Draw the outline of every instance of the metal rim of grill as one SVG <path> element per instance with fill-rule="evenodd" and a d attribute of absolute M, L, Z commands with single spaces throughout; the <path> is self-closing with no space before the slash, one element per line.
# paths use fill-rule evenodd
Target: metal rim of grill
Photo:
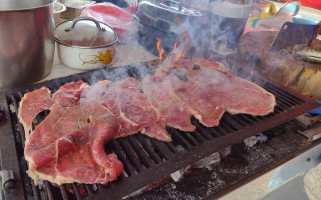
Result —
<path fill-rule="evenodd" d="M 82 80 L 92 84 L 92 77 L 99 79 L 107 79 L 113 81 L 130 76 L 139 79 L 147 73 L 152 74 L 154 69 L 146 69 L 145 64 L 119 67 L 111 69 L 100 69 L 56 79 L 21 89 L 16 89 L 0 93 L 0 106 L 3 106 L 7 119 L 0 123 L 0 159 L 0 170 L 14 170 L 16 181 L 16 189 L 3 192 L 5 196 L 11 199 L 75 199 L 79 200 L 86 199 L 119 199 L 164 177 L 211 154 L 251 136 L 274 127 L 314 108 L 319 105 L 312 100 L 288 89 L 266 81 L 258 76 L 251 76 L 251 80 L 275 95 L 277 104 L 275 108 L 275 112 L 265 116 L 253 116 L 245 114 L 232 115 L 225 113 L 218 127 L 209 128 L 205 127 L 192 118 L 192 122 L 197 128 L 195 132 L 190 133 L 184 132 L 171 128 L 167 128 L 174 141 L 169 143 L 159 141 L 140 134 L 133 135 L 125 138 L 114 139 L 105 145 L 106 153 L 114 152 L 124 166 L 124 172 L 117 180 L 106 185 L 94 184 L 90 185 L 84 184 L 86 193 L 83 197 L 76 183 L 57 186 L 45 181 L 42 187 L 36 187 L 26 173 L 27 165 L 23 155 L 24 141 L 24 133 L 22 125 L 18 121 L 17 116 L 18 104 L 24 94 L 46 85 L 53 92 L 68 82 Z M 37 121 L 42 121 L 49 112 L 44 112 L 37 116 Z M 238 74 L 241 78 L 249 77 L 247 72 L 241 70 Z"/>

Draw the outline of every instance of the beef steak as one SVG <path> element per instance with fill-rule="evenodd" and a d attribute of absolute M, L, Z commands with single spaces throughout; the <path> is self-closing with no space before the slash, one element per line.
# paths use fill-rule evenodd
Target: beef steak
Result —
<path fill-rule="evenodd" d="M 24 95 L 20 102 L 18 113 L 18 117 L 24 128 L 26 141 L 28 141 L 32 128 L 32 122 L 37 115 L 39 113 L 44 110 L 50 109 L 50 108 L 54 102 L 50 96 L 50 90 L 46 87 L 41 87 L 41 88 L 28 93 Z"/>
<path fill-rule="evenodd" d="M 50 92 L 46 87 L 47 96 L 52 102 L 49 115 L 39 124 L 31 134 L 29 139 L 26 143 L 24 152 L 25 158 L 28 162 L 28 175 L 37 182 L 39 178 L 59 184 L 76 182 L 83 183 L 100 183 L 104 184 L 117 178 L 123 170 L 123 166 L 114 154 L 106 154 L 104 150 L 104 144 L 113 138 L 119 133 L 121 126 L 114 115 L 108 109 L 101 105 L 84 98 L 80 99 L 82 87 L 86 83 L 80 82 L 75 83 L 73 82 L 63 86 L 54 94 L 55 104 L 49 96 Z M 33 96 L 38 92 L 36 89 L 35 93 L 29 93 L 25 95 L 23 103 L 35 101 L 37 96 Z M 29 110 L 21 109 L 21 116 L 28 114 Z M 29 104 L 33 106 L 38 104 Z"/>
<path fill-rule="evenodd" d="M 54 93 L 53 98 L 57 103 L 63 106 L 68 106 L 74 104 L 79 101 L 81 94 L 83 90 L 89 87 L 89 85 L 80 80 L 80 81 L 75 82 L 71 82 L 66 84 L 62 86 Z"/>
<path fill-rule="evenodd" d="M 164 141 L 171 141 L 171 138 L 169 134 L 166 130 L 166 123 L 165 119 L 152 104 L 148 102 L 144 95 L 139 91 L 140 83 L 136 79 L 132 78 L 128 78 L 126 79 L 114 82 L 105 81 L 101 81 L 97 83 L 89 90 L 84 93 L 84 96 L 98 102 L 102 105 L 109 109 L 117 118 L 121 124 L 122 128 L 120 132 L 116 137 L 125 137 L 136 133 L 140 131 L 144 134 Z"/>
<path fill-rule="evenodd" d="M 191 116 L 189 109 L 184 103 L 178 101 L 173 94 L 169 88 L 171 88 L 169 79 L 162 77 L 156 77 L 148 76 L 143 79 L 142 83 L 142 87 L 145 95 L 148 101 L 152 103 L 166 119 L 166 124 L 171 127 L 179 129 L 183 131 L 187 131 L 191 132 L 195 130 L 195 126 L 192 125 L 190 120 Z"/>
<path fill-rule="evenodd" d="M 177 100 L 183 103 L 189 108 L 191 113 L 203 124 L 210 127 L 218 125 L 221 118 L 225 111 L 234 114 L 242 113 L 256 115 L 265 115 L 274 111 L 274 107 L 276 103 L 274 95 L 268 92 L 261 87 L 249 81 L 236 76 L 230 73 L 226 67 L 220 63 L 205 61 L 201 59 L 185 60 L 187 59 L 178 59 L 176 60 L 172 60 L 157 70 L 156 75 L 169 79 L 171 83 L 171 87 L 168 87 L 168 90 L 172 90 L 175 95 Z"/>

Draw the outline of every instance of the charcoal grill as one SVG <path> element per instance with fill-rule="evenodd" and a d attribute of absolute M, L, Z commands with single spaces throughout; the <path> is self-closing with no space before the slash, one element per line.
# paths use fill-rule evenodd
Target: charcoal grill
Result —
<path fill-rule="evenodd" d="M 173 142 L 167 143 L 138 134 L 124 138 L 114 139 L 106 145 L 106 152 L 115 152 L 124 166 L 124 172 L 118 180 L 105 185 L 95 184 L 83 186 L 87 193 L 83 196 L 76 183 L 56 186 L 44 180 L 43 186 L 35 186 L 26 173 L 27 165 L 23 155 L 24 141 L 24 133 L 22 125 L 18 122 L 17 117 L 18 104 L 24 94 L 45 85 L 54 92 L 62 85 L 72 81 L 82 80 L 92 84 L 101 79 L 108 79 L 113 81 L 130 76 L 140 80 L 147 73 L 152 74 L 156 68 L 146 68 L 146 63 L 136 64 L 137 65 L 126 66 L 110 69 L 95 70 L 49 81 L 23 88 L 0 92 L 0 108 L 3 116 L 0 120 L 0 170 L 11 170 L 14 174 L 15 180 L 13 189 L 3 190 L 3 198 L 16 200 L 31 199 L 48 199 L 52 200 L 69 199 L 85 200 L 94 199 L 119 199 L 143 187 L 211 154 L 251 136 L 279 125 L 318 106 L 314 101 L 297 93 L 267 81 L 258 76 L 250 76 L 247 71 L 239 71 L 238 75 L 243 78 L 251 77 L 251 80 L 275 95 L 277 104 L 275 108 L 275 112 L 268 115 L 255 117 L 244 114 L 232 115 L 225 113 L 218 127 L 208 128 L 203 126 L 192 118 L 192 123 L 197 127 L 196 131 L 191 133 L 182 132 L 172 128 L 167 128 L 173 139 Z M 37 116 L 37 120 L 41 121 L 48 113 L 44 112 Z"/>

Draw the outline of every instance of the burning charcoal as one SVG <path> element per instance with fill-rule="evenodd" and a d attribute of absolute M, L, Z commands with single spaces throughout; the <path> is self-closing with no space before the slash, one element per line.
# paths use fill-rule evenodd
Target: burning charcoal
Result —
<path fill-rule="evenodd" d="M 217 152 L 215 153 L 214 153 L 209 156 L 204 158 L 199 161 L 192 164 L 191 167 L 192 168 L 207 168 L 209 169 L 211 164 L 218 163 L 221 161 L 221 158 L 219 153 Z"/>
<path fill-rule="evenodd" d="M 190 165 L 186 167 L 171 174 L 170 175 L 175 182 L 177 182 L 184 177 L 184 175 L 188 173 L 190 169 L 191 166 Z"/>
<path fill-rule="evenodd" d="M 261 133 L 255 136 L 252 136 L 243 140 L 243 141 L 248 149 L 249 148 L 250 148 L 256 145 L 256 144 L 260 144 L 266 142 L 268 139 L 269 138 L 265 135 Z"/>
<path fill-rule="evenodd" d="M 256 145 L 259 141 L 257 137 L 256 136 L 252 136 L 250 137 L 243 140 L 243 141 L 248 149 L 249 148 L 250 148 Z"/>

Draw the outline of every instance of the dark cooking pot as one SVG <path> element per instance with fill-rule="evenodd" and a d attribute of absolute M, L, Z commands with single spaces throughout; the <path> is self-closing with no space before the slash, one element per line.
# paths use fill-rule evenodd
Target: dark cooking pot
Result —
<path fill-rule="evenodd" d="M 53 4 L 56 0 L 0 0 L 0 89 L 33 82 L 37 81 L 51 72 L 53 58 L 55 45 L 54 22 L 54 8 Z"/>
<path fill-rule="evenodd" d="M 159 54 L 156 48 L 157 38 L 161 39 L 161 44 L 162 48 L 166 51 L 171 51 L 175 43 L 178 39 L 181 33 L 186 32 L 189 37 L 193 37 L 193 41 L 197 41 L 200 34 L 198 33 L 200 28 L 206 24 L 206 20 L 202 13 L 195 10 L 186 8 L 182 6 L 179 2 L 171 0 L 166 0 L 162 1 L 156 0 L 151 0 L 147 1 L 141 1 L 138 6 L 136 11 L 133 15 L 138 24 L 139 33 L 138 31 L 139 38 L 138 39 L 141 44 L 155 55 Z"/>

